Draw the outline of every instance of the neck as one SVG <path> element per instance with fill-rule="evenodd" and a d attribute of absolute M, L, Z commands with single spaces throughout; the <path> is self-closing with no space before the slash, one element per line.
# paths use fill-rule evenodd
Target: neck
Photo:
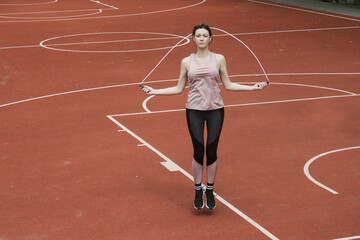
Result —
<path fill-rule="evenodd" d="M 208 48 L 198 48 L 196 54 L 198 57 L 205 57 L 209 56 L 210 52 Z"/>

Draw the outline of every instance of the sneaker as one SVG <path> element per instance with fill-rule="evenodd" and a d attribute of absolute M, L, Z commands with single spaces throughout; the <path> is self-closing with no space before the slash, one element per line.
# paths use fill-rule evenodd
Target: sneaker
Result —
<path fill-rule="evenodd" d="M 209 209 L 214 209 L 216 207 L 215 198 L 212 190 L 207 190 L 205 191 L 206 199 L 206 207 Z"/>
<path fill-rule="evenodd" d="M 196 209 L 202 209 L 204 207 L 203 196 L 203 191 L 201 190 L 195 190 L 195 194 L 194 207 Z"/>

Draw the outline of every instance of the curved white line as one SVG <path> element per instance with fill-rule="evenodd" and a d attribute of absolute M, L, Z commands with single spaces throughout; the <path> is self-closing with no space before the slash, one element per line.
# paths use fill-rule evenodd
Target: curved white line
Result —
<path fill-rule="evenodd" d="M 320 86 L 312 85 L 301 84 L 291 83 L 273 83 L 279 85 L 297 86 L 299 86 L 306 87 L 317 88 L 329 90 L 341 92 L 352 95 L 356 95 L 358 94 L 347 91 L 333 88 L 332 88 Z"/>
<path fill-rule="evenodd" d="M 108 4 L 103 3 L 99 1 L 93 0 L 89 0 L 92 2 L 105 6 L 110 8 L 113 9 L 117 10 L 118 8 Z"/>
<path fill-rule="evenodd" d="M 64 43 L 46 44 L 46 46 L 60 46 L 75 45 L 94 44 L 114 43 L 131 42 L 149 41 L 164 40 L 168 40 L 177 39 L 180 37 L 160 37 L 158 38 L 149 38 L 133 39 L 115 40 L 101 41 L 81 42 Z M 38 44 L 36 45 L 20 46 L 0 47 L 0 50 L 15 49 L 27 48 L 36 47 L 42 47 Z M 182 46 L 188 43 L 185 43 L 178 46 Z"/>
<path fill-rule="evenodd" d="M 360 235 L 356 236 L 342 238 L 332 239 L 335 240 L 351 240 L 360 239 Z"/>
<path fill-rule="evenodd" d="M 8 103 L 0 105 L 0 108 L 17 104 L 47 98 L 64 95 L 83 92 L 99 90 L 112 88 L 128 86 L 138 85 L 138 83 L 128 83 L 126 84 L 113 85 L 107 86 L 99 87 L 76 90 L 59 93 L 46 95 L 33 98 L 26 99 Z M 160 80 L 148 82 L 149 83 L 158 83 L 171 81 L 175 81 L 178 79 L 171 79 L 167 80 Z M 285 85 L 288 83 L 276 83 L 272 82 L 272 84 Z M 343 90 L 335 89 L 331 89 L 335 91 L 343 92 Z M 350 95 L 356 96 L 357 94 L 350 93 L 352 94 Z M 311 85 L 306 85 L 306 87 L 311 87 Z M 314 86 L 312 87 L 317 87 L 322 88 L 319 86 Z M 245 83 L 249 83 L 247 82 L 242 82 Z M 291 83 L 288 84 L 291 85 Z"/>
<path fill-rule="evenodd" d="M 175 11 L 184 9 L 194 7 L 198 5 L 202 4 L 207 1 L 206 0 L 202 0 L 202 1 L 195 4 L 189 5 L 182 7 L 170 9 L 154 11 L 141 13 L 128 14 L 105 16 L 94 17 L 66 18 L 53 19 L 41 20 L 28 20 L 8 21 L 0 21 L 0 23 L 4 23 L 21 22 L 30 22 L 49 21 L 57 21 L 76 20 L 94 19 L 107 18 L 125 17 L 134 16 L 147 15 L 161 13 Z"/>
<path fill-rule="evenodd" d="M 312 163 L 319 158 L 324 156 L 330 154 L 337 152 L 350 150 L 355 149 L 360 149 L 360 146 L 354 146 L 356 147 L 351 147 L 339 149 L 323 153 L 316 156 L 311 159 L 305 164 L 304 168 L 304 172 L 307 178 L 315 184 L 324 189 L 334 194 L 338 194 L 339 193 L 335 191 L 321 183 L 316 180 L 311 176 L 309 172 L 309 168 Z"/>
<path fill-rule="evenodd" d="M 94 12 L 86 14 L 75 15 L 60 17 L 23 17 L 5 16 L 4 14 L 0 14 L 0 18 L 4 18 L 21 19 L 53 19 L 66 18 L 70 18 L 82 16 L 88 16 L 102 13 L 102 9 L 94 9 L 92 10 L 86 10 L 89 11 L 97 11 L 95 12 Z M 23 14 L 32 14 L 30 13 L 20 13 Z M 77 10 L 80 11 L 84 11 L 82 10 Z M 59 12 L 63 12 L 61 11 L 56 11 Z M 41 12 L 44 13 L 48 13 L 46 12 Z"/>
<path fill-rule="evenodd" d="M 348 27 L 328 28 L 308 29 L 291 30 L 281 31 L 258 32 L 238 33 L 232 34 L 235 35 L 245 35 L 262 34 L 273 33 L 284 32 L 288 33 L 297 32 L 308 32 L 315 31 L 334 30 L 338 30 L 349 29 L 360 28 L 360 26 L 351 26 L 353 27 Z M 351 73 L 291 73 L 291 74 L 296 75 L 317 75 L 315 74 L 322 75 L 328 75 L 335 74 L 333 75 L 342 74 L 347 74 L 351 75 L 352 74 L 356 74 L 356 75 L 360 74 L 359 72 L 355 72 Z M 9 49 L 23 48 L 34 47 L 41 47 L 38 45 L 26 45 L 24 46 L 16 46 L 0 47 L 0 50 Z M 267 73 L 268 76 L 277 75 L 291 75 L 288 73 L 275 74 Z M 220 37 L 227 36 L 227 34 L 213 34 L 214 37 Z M 264 74 L 262 74 L 248 74 L 248 76 L 260 76 Z M 81 10 L 70 10 L 66 12 L 77 11 L 83 11 Z M 246 76 L 244 75 L 238 75 L 241 76 Z M 172 38 L 167 38 L 170 39 Z"/>
<path fill-rule="evenodd" d="M 1 13 L 0 15 L 20 15 L 33 14 L 37 14 L 54 13 L 61 13 L 78 12 L 82 12 L 91 11 L 100 10 L 98 9 L 82 9 L 78 10 L 59 10 L 49 11 L 33 12 L 29 12 L 7 13 Z M 105 9 L 100 9 L 103 10 L 107 10 Z"/>
<path fill-rule="evenodd" d="M 343 90 L 332 88 L 325 87 L 312 85 L 299 84 L 291 83 L 273 83 L 271 84 L 277 85 L 294 86 L 307 87 L 323 89 L 340 92 L 342 92 L 351 95 L 356 96 L 359 94 L 357 94 Z M 329 97 L 320 97 L 318 98 L 310 98 L 298 99 L 286 100 L 276 101 L 266 102 L 262 102 L 262 104 L 269 103 L 277 103 L 284 102 L 301 101 L 316 99 L 325 99 Z M 153 111 L 150 111 L 147 107 L 147 103 L 151 98 L 155 96 L 156 95 L 152 95 L 152 96 L 148 98 L 144 101 L 142 105 L 145 111 L 150 113 Z M 255 84 L 255 82 L 240 82 L 243 84 Z M 246 104 L 247 105 L 255 105 L 260 103 L 248 103 L 250 104 Z M 228 107 L 235 106 L 239 106 L 237 105 L 225 105 Z M 244 104 L 242 104 L 242 105 L 246 105 Z M 333 97 L 335 96 L 330 96 Z"/>
<path fill-rule="evenodd" d="M 39 45 L 44 48 L 51 50 L 69 52 L 80 52 L 87 53 L 91 52 L 104 53 L 112 53 L 116 52 L 119 53 L 128 52 L 153 51 L 171 48 L 173 46 L 167 47 L 148 49 L 144 49 L 126 50 L 110 51 L 106 51 L 98 50 L 100 51 L 80 50 L 74 50 L 66 49 L 51 47 L 49 46 L 54 46 L 55 44 L 46 44 L 44 43 L 54 40 L 58 39 L 71 37 L 78 36 L 100 35 L 105 34 L 144 34 L 163 35 L 173 37 L 181 38 L 182 42 L 185 38 L 186 42 L 182 44 L 178 45 L 178 47 L 183 46 L 189 43 L 191 41 L 190 40 L 184 37 L 176 34 L 165 33 L 151 32 L 98 32 L 94 33 L 90 33 L 74 34 L 55 37 L 46 39 L 40 42 Z M 56 44 L 57 45 L 72 45 L 68 43 L 66 44 Z M 81 43 L 76 43 L 78 44 L 74 44 L 74 45 L 78 45 Z M 101 42 L 96 42 L 99 43 L 103 43 Z"/>
<path fill-rule="evenodd" d="M 62 46 L 75 45 L 94 44 L 113 43 L 133 42 L 147 41 L 166 40 L 177 39 L 180 37 L 163 37 L 161 38 L 150 38 L 134 39 L 116 40 L 101 41 L 83 42 L 62 43 L 54 44 L 48 44 L 45 46 Z M 179 45 L 180 46 L 182 46 L 186 44 L 187 43 Z M 38 46 L 40 45 L 35 45 Z M 1 51 L 1 47 L 0 49 Z"/>
<path fill-rule="evenodd" d="M 288 33 L 297 32 L 308 32 L 315 31 L 334 30 L 338 30 L 349 29 L 360 28 L 360 26 L 351 26 L 353 27 L 348 27 L 328 28 L 308 29 L 291 30 L 281 31 L 258 32 L 238 33 L 232 34 L 235 35 L 245 35 L 262 34 L 273 33 L 284 32 Z M 290 74 L 297 75 L 301 75 L 299 74 L 306 75 L 313 75 L 320 74 L 318 75 L 337 74 L 360 74 L 360 73 L 292 73 Z M 24 46 L 18 46 L 0 47 L 0 50 L 9 49 L 23 48 L 34 47 L 41 47 L 38 45 L 26 45 Z M 219 37 L 228 36 L 227 34 L 213 34 L 214 37 Z M 267 74 L 268 76 L 275 75 L 286 75 L 290 73 L 274 74 L 269 73 Z M 260 76 L 264 74 L 262 74 L 248 74 L 248 76 Z M 69 10 L 65 12 L 78 11 L 84 11 L 82 10 Z M 240 76 L 244 76 L 246 75 L 242 75 Z M 90 10 L 92 9 L 87 9 Z M 170 39 L 172 38 L 167 38 Z"/>
<path fill-rule="evenodd" d="M 143 101 L 142 105 L 144 110 L 147 112 L 151 113 L 151 112 L 147 107 L 147 102 L 152 98 L 156 96 L 154 95 L 152 95 L 150 96 Z"/>
<path fill-rule="evenodd" d="M 0 4 L 0 5 L 4 5 L 17 6 L 32 5 L 48 4 L 55 3 L 59 0 L 53 0 L 55 1 L 40 3 L 34 3 L 20 4 Z"/>

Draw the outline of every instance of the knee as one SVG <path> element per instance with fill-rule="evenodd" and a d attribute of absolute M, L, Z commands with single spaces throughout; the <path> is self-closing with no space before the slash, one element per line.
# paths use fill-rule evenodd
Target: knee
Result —
<path fill-rule="evenodd" d="M 200 164 L 202 166 L 204 162 L 204 160 L 205 150 L 204 152 L 205 147 L 204 143 L 201 142 L 196 140 L 197 139 L 193 139 L 194 154 L 194 158 L 196 162 Z"/>
<path fill-rule="evenodd" d="M 208 153 L 207 151 L 206 157 L 207 155 L 207 160 L 206 165 L 209 166 L 213 164 L 217 159 L 217 155 L 216 152 L 213 152 L 209 151 Z"/>
<path fill-rule="evenodd" d="M 201 165 L 203 165 L 204 153 L 204 146 L 196 148 L 194 150 L 194 156 L 193 156 L 196 162 L 200 164 Z"/>

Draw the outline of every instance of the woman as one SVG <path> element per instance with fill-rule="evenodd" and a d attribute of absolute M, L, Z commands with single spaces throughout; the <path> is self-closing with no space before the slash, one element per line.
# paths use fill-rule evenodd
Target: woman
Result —
<path fill-rule="evenodd" d="M 143 86 L 142 90 L 147 94 L 152 95 L 172 95 L 181 94 L 185 87 L 187 80 L 189 80 L 189 91 L 186 106 L 186 115 L 188 127 L 192 141 L 194 152 L 192 164 L 192 170 L 195 187 L 195 194 L 194 207 L 201 210 L 204 206 L 202 186 L 203 162 L 204 155 L 206 152 L 207 178 L 207 184 L 205 193 L 206 199 L 206 207 L 213 210 L 216 206 L 213 191 L 218 164 L 217 157 L 217 149 L 224 118 L 224 105 L 220 91 L 218 82 L 219 76 L 225 88 L 231 91 L 247 91 L 263 89 L 267 85 L 266 82 L 256 84 L 252 86 L 241 85 L 230 81 L 227 71 L 225 59 L 223 55 L 210 52 L 209 45 L 213 39 L 211 29 L 205 24 L 198 24 L 193 29 L 192 38 L 197 47 L 197 51 L 189 56 L 184 58 L 181 63 L 181 69 L 179 79 L 176 86 L 162 89 L 155 89 L 148 86 Z M 204 144 L 204 131 L 205 121 L 206 123 L 207 133 L 206 150 Z"/>

